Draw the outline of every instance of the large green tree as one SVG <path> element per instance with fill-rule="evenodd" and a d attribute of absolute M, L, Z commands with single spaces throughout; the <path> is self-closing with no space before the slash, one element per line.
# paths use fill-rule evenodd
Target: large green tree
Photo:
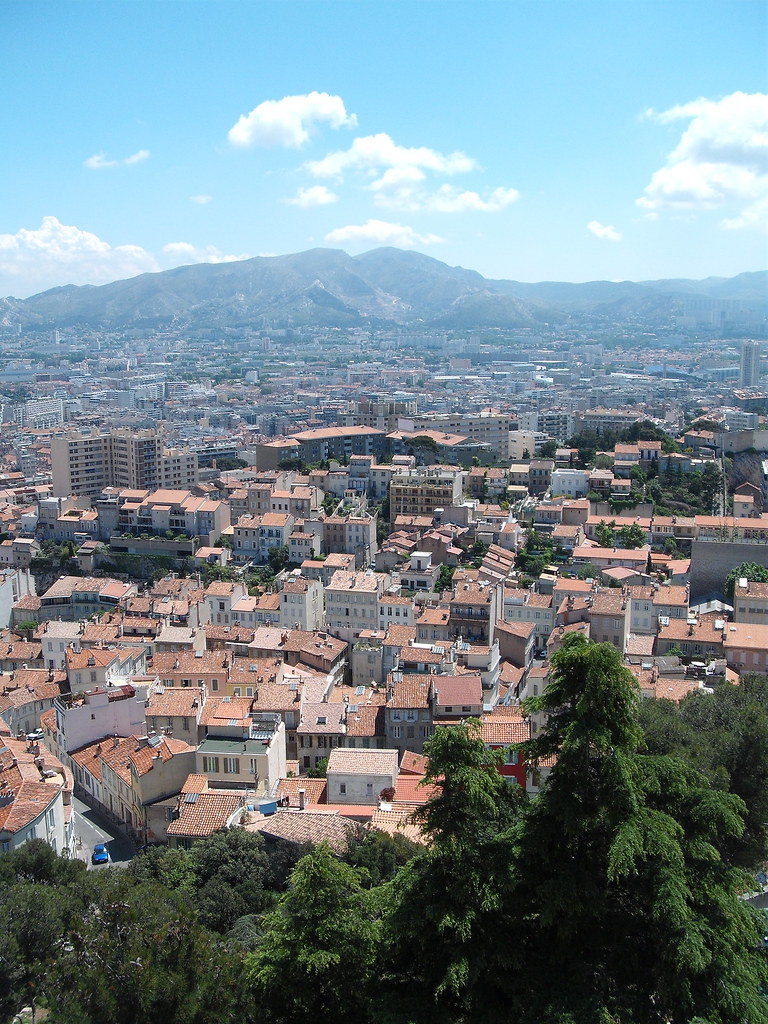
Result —
<path fill-rule="evenodd" d="M 504 979 L 509 969 L 508 909 L 514 874 L 513 830 L 523 805 L 521 789 L 502 778 L 498 769 L 504 754 L 486 749 L 480 736 L 480 723 L 472 719 L 464 725 L 440 728 L 424 747 L 429 759 L 426 778 L 437 790 L 418 817 L 430 842 L 425 851 L 406 865 L 393 882 L 385 929 L 388 955 L 386 984 L 383 996 L 383 1020 L 431 1022 L 481 1020 L 488 1023 L 509 1020 Z"/>
<path fill-rule="evenodd" d="M 529 990 L 519 1009 L 521 1022 L 625 1022 L 629 1024 L 687 1024 L 699 1016 L 710 1024 L 768 1021 L 768 1007 L 760 991 L 768 979 L 755 914 L 737 895 L 745 877 L 719 855 L 723 837 L 740 835 L 745 804 L 735 795 L 712 790 L 704 776 L 680 759 L 641 753 L 637 687 L 612 645 L 592 643 L 574 633 L 552 659 L 550 682 L 543 695 L 526 702 L 527 711 L 546 721 L 538 735 L 523 747 L 531 761 L 556 760 L 542 791 L 523 820 L 518 849 L 516 907 L 520 928 L 519 956 L 526 967 Z"/>
<path fill-rule="evenodd" d="M 355 869 L 341 862 L 326 844 L 322 844 L 298 862 L 292 874 L 289 889 L 280 899 L 278 907 L 264 918 L 262 937 L 255 951 L 246 957 L 246 971 L 253 995 L 268 1024 L 305 1024 L 309 1020 L 331 1019 L 342 1024 L 363 1024 L 371 1019 L 371 995 L 376 976 L 376 956 L 380 929 L 376 895 L 365 890 Z"/>
<path fill-rule="evenodd" d="M 739 686 L 721 682 L 711 691 L 702 689 L 693 692 L 680 704 L 661 699 L 643 701 L 640 710 L 640 721 L 644 731 L 646 748 L 654 754 L 671 754 L 684 759 L 704 773 L 713 787 L 734 793 L 744 800 L 746 807 L 744 832 L 739 836 L 725 836 L 720 843 L 720 849 L 729 862 L 756 869 L 768 859 L 768 676 L 743 676 Z"/>

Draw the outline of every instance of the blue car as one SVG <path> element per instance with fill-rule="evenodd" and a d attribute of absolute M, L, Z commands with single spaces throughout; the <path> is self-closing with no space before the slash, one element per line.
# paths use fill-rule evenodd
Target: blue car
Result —
<path fill-rule="evenodd" d="M 109 862 L 109 853 L 106 844 L 100 843 L 95 845 L 92 855 L 92 864 L 104 864 Z"/>

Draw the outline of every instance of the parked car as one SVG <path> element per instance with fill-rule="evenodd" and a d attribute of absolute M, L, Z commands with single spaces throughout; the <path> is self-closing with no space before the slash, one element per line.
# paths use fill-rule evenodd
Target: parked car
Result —
<path fill-rule="evenodd" d="M 104 864 L 109 862 L 109 852 L 106 844 L 100 843 L 94 846 L 92 857 L 92 864 Z"/>
<path fill-rule="evenodd" d="M 45 734 L 43 728 L 37 728 L 37 729 L 27 734 L 26 737 L 27 742 L 36 742 L 43 739 Z"/>

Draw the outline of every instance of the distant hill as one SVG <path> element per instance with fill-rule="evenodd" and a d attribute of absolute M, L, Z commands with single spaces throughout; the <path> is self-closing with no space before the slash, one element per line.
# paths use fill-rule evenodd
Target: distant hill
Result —
<path fill-rule="evenodd" d="M 663 318 L 678 313 L 691 301 L 733 301 L 749 309 L 768 309 L 768 272 L 743 274 L 731 279 L 710 278 L 703 281 L 597 282 L 574 284 L 551 282 L 533 284 L 487 279 L 474 271 L 449 266 L 424 254 L 383 247 L 352 258 L 340 250 L 319 248 L 287 256 L 263 257 L 223 264 L 197 264 L 98 286 L 68 286 L 55 288 L 24 300 L 0 299 L 0 318 L 4 323 L 35 327 L 85 326 L 111 328 L 180 326 L 229 327 L 291 323 L 296 326 L 341 327 L 390 324 L 431 326 L 442 329 L 533 326 L 541 322 L 557 322 L 573 315 L 605 316 L 618 321 L 639 315 Z"/>

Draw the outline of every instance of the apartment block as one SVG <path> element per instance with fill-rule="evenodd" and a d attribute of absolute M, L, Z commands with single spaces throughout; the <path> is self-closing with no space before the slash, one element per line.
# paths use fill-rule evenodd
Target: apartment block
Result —
<path fill-rule="evenodd" d="M 187 448 L 170 448 L 166 446 L 164 434 L 157 430 L 142 430 L 114 429 L 105 434 L 94 429 L 90 434 L 72 431 L 51 438 L 51 452 L 54 496 L 66 496 L 73 494 L 96 497 L 106 488 L 113 486 L 126 489 L 187 488 L 196 485 L 198 475 L 197 456 Z"/>

